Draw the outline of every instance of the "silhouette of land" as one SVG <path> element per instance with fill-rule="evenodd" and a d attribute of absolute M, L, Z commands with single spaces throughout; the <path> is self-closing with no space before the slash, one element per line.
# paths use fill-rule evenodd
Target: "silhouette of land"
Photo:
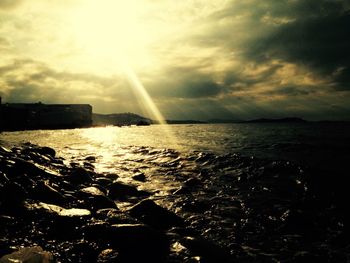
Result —
<path fill-rule="evenodd" d="M 23 130 L 48 129 L 56 129 L 79 128 L 98 126 L 123 126 L 134 125 L 145 126 L 153 124 L 159 124 L 159 121 L 155 120 L 133 113 L 123 113 L 101 114 L 92 112 L 92 106 L 88 104 L 45 104 L 40 102 L 36 103 L 7 103 L 1 104 L 1 97 L 0 100 L 0 130 L 8 131 Z M 285 118 L 262 118 L 249 120 L 229 119 L 210 119 L 206 121 L 194 120 L 164 120 L 168 124 L 185 124 L 228 123 L 304 123 L 311 122 L 301 118 L 295 117 L 287 117 Z M 320 122 L 331 122 L 329 121 L 317 121 Z"/>
<path fill-rule="evenodd" d="M 40 102 L 38 103 L 10 103 L 0 104 L 0 130 L 6 130 L 10 131 L 15 130 L 53 129 L 73 128 L 90 127 L 92 123 L 92 106 L 87 104 L 44 104 Z"/>

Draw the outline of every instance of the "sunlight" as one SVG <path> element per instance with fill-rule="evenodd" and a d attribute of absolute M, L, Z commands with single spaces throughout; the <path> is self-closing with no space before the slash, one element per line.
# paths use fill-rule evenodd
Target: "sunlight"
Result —
<path fill-rule="evenodd" d="M 166 122 L 165 119 L 152 99 L 136 74 L 132 69 L 126 62 L 125 65 L 125 73 L 127 76 L 135 93 L 139 100 L 139 102 L 143 108 L 147 112 L 149 116 L 158 121 L 162 128 L 164 132 L 164 134 L 173 145 L 177 145 L 177 140 L 170 127 Z"/>
<path fill-rule="evenodd" d="M 88 0 L 81 5 L 79 9 L 74 12 L 73 17 L 73 28 L 76 41 L 85 56 L 89 56 L 96 66 L 104 67 L 108 64 L 112 63 L 111 67 L 115 69 L 116 67 L 120 69 L 124 63 L 122 57 L 127 56 L 130 64 L 139 67 L 147 66 L 150 62 L 150 58 L 147 51 L 147 45 L 151 40 L 142 20 L 142 14 L 146 11 L 147 7 L 143 1 L 139 1 L 131 0 L 127 1 L 111 0 L 104 0 L 98 1 Z"/>
<path fill-rule="evenodd" d="M 148 93 L 135 72 L 135 68 L 143 67 L 147 65 L 151 64 L 151 58 L 147 51 L 147 45 L 151 43 L 151 34 L 148 32 L 146 23 L 143 16 L 147 11 L 148 5 L 142 0 L 119 1 L 113 0 L 109 0 L 95 1 L 89 0 L 74 13 L 74 23 L 76 38 L 82 47 L 86 56 L 90 56 L 91 61 L 98 67 L 102 68 L 106 68 L 106 63 L 112 72 L 121 72 L 126 75 L 137 98 L 140 105 L 149 116 L 160 123 L 167 137 L 173 141 L 175 141 L 171 131 L 159 110 Z"/>

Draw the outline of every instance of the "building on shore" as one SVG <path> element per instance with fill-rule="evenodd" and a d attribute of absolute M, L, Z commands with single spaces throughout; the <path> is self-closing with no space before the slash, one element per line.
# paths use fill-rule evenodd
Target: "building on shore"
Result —
<path fill-rule="evenodd" d="M 40 102 L 38 103 L 8 103 L 0 104 L 0 130 L 16 130 L 39 129 L 51 129 L 74 128 L 88 127 L 92 125 L 92 106 L 87 104 L 44 104 Z"/>

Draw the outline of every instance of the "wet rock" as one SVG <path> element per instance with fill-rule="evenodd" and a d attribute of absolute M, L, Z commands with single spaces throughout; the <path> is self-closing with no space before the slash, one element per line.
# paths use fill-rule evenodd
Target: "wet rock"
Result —
<path fill-rule="evenodd" d="M 104 208 L 115 208 L 116 206 L 113 200 L 112 200 L 105 195 L 99 188 L 92 186 L 80 189 L 80 194 L 89 205 L 88 206 L 90 207 L 94 210 L 96 210 Z"/>
<path fill-rule="evenodd" d="M 191 192 L 190 188 L 185 186 L 182 186 L 180 187 L 172 193 L 175 195 L 180 195 L 187 194 L 191 193 Z"/>
<path fill-rule="evenodd" d="M 27 193 L 23 187 L 16 183 L 9 182 L 2 186 L 0 186 L 0 207 L 2 212 L 17 213 L 21 211 L 22 209 L 22 205 L 25 200 L 27 196 Z"/>
<path fill-rule="evenodd" d="M 1 146 L 0 147 L 0 152 L 7 154 L 11 154 L 13 152 L 11 150 L 5 147 Z"/>
<path fill-rule="evenodd" d="M 41 147 L 34 149 L 39 153 L 43 155 L 47 155 L 53 158 L 56 156 L 56 152 L 53 148 L 47 147 Z"/>
<path fill-rule="evenodd" d="M 105 177 L 97 177 L 95 180 L 96 183 L 104 187 L 108 187 L 109 185 L 113 183 L 113 180 L 109 178 Z"/>
<path fill-rule="evenodd" d="M 113 181 L 119 178 L 119 175 L 118 175 L 114 173 L 108 173 L 104 174 L 105 177 Z"/>
<path fill-rule="evenodd" d="M 82 239 L 77 239 L 79 240 L 73 240 L 70 242 L 65 242 L 62 246 L 63 253 L 61 262 L 96 262 L 99 252 L 98 254 L 98 249 L 96 243 Z"/>
<path fill-rule="evenodd" d="M 108 192 L 108 196 L 113 199 L 123 199 L 127 197 L 128 196 L 133 196 L 138 197 L 147 195 L 147 193 L 143 191 L 139 191 L 136 187 L 122 183 L 115 181 L 109 186 Z"/>
<path fill-rule="evenodd" d="M 88 156 L 84 159 L 87 161 L 91 162 L 95 162 L 96 161 L 96 157 L 94 156 Z"/>
<path fill-rule="evenodd" d="M 39 202 L 41 203 L 30 204 L 26 204 L 26 207 L 30 210 L 43 210 L 47 212 L 48 213 L 55 214 L 59 216 L 66 217 L 83 217 L 90 216 L 91 214 L 89 210 L 85 209 L 74 208 L 66 209 L 62 207 L 56 205 Z"/>
<path fill-rule="evenodd" d="M 128 210 L 130 215 L 151 226 L 158 229 L 167 229 L 176 226 L 182 226 L 184 223 L 182 218 L 162 207 L 158 205 L 153 201 L 149 199 L 145 199 L 147 200 L 143 200 Z"/>
<path fill-rule="evenodd" d="M 224 249 L 221 247 L 211 242 L 201 238 L 190 237 L 186 237 L 182 239 L 181 238 L 180 242 L 183 246 L 189 249 L 194 256 L 198 256 L 203 257 L 203 262 L 213 263 L 220 262 L 225 263 L 229 263 L 233 262 L 233 260 L 229 252 Z"/>
<path fill-rule="evenodd" d="M 57 176 L 61 175 L 47 167 L 37 164 L 36 163 L 19 158 L 15 158 L 12 160 L 16 162 L 15 163 L 12 170 L 11 171 L 14 175 L 15 176 L 19 176 L 25 174 L 29 176 L 36 177 L 40 176 L 44 178 L 48 178 Z"/>
<path fill-rule="evenodd" d="M 181 208 L 185 211 L 188 211 L 201 213 L 206 211 L 210 208 L 211 204 L 207 201 L 203 200 L 188 200 L 186 201 L 185 201 Z"/>
<path fill-rule="evenodd" d="M 91 172 L 81 167 L 77 167 L 72 169 L 70 175 L 69 175 L 65 178 L 68 179 L 71 183 L 78 184 L 82 184 L 87 183 L 92 181 Z"/>
<path fill-rule="evenodd" d="M 146 225 L 140 224 L 116 224 L 111 227 L 109 232 L 111 245 L 116 248 L 120 252 L 121 260 L 124 260 L 126 262 L 135 262 L 139 260 L 143 262 L 164 262 L 165 259 L 169 251 L 169 242 L 166 236 L 161 233 L 156 231 L 150 227 Z"/>
<path fill-rule="evenodd" d="M 43 203 L 41 202 L 32 204 L 28 203 L 25 204 L 26 209 L 25 214 L 25 218 L 30 218 L 34 222 L 40 222 L 40 226 L 47 235 L 55 238 L 56 239 L 60 239 L 69 240 L 81 236 L 82 234 L 80 230 L 87 220 L 91 218 L 91 213 L 89 210 L 80 208 L 74 208 L 66 209 L 56 205 Z"/>
<path fill-rule="evenodd" d="M 80 191 L 86 194 L 94 196 L 103 196 L 105 195 L 101 190 L 96 187 L 88 187 L 80 189 Z"/>
<path fill-rule="evenodd" d="M 94 165 L 88 162 L 84 162 L 83 165 L 83 167 L 89 171 L 94 171 L 95 167 Z"/>
<path fill-rule="evenodd" d="M 113 249 L 104 249 L 99 255 L 97 259 L 97 263 L 114 263 L 118 262 L 118 259 L 120 259 L 119 252 L 117 250 Z"/>
<path fill-rule="evenodd" d="M 108 231 L 110 231 L 111 226 L 112 225 L 107 222 L 103 221 L 92 221 L 94 222 L 90 222 L 82 227 L 82 231 L 84 234 L 84 238 L 91 240 L 105 239 L 109 239 L 105 236 L 109 236 Z"/>
<path fill-rule="evenodd" d="M 0 263 L 10 263 L 17 262 L 22 263 L 20 262 L 27 263 L 49 263 L 54 262 L 53 255 L 49 252 L 43 250 L 40 246 L 35 246 L 37 247 L 28 247 L 22 248 L 15 252 L 11 254 L 3 256 L 4 257 L 0 258 Z"/>
<path fill-rule="evenodd" d="M 146 178 L 144 173 L 139 173 L 135 174 L 133 177 L 132 175 L 132 179 L 134 179 L 134 180 L 143 182 L 147 179 Z"/>
<path fill-rule="evenodd" d="M 116 209 L 110 208 L 106 209 L 101 209 L 97 211 L 97 217 L 102 220 L 104 220 L 109 223 L 112 224 L 126 224 L 130 223 L 131 224 L 135 224 L 140 223 L 138 220 L 132 217 L 126 213 L 120 211 Z"/>
<path fill-rule="evenodd" d="M 323 260 L 318 256 L 316 255 L 306 251 L 299 251 L 295 253 L 291 261 L 292 262 L 304 263 L 315 262 L 320 262 L 320 260 Z"/>
<path fill-rule="evenodd" d="M 65 201 L 65 197 L 59 192 L 48 184 L 48 182 L 39 181 L 36 185 L 33 190 L 33 194 L 32 195 L 33 199 L 41 201 L 46 203 L 59 204 L 63 204 Z"/>
<path fill-rule="evenodd" d="M 184 182 L 184 186 L 187 187 L 191 188 L 196 187 L 201 185 L 201 181 L 199 179 L 195 178 L 191 178 L 189 179 Z"/>
<path fill-rule="evenodd" d="M 281 217 L 283 224 L 280 230 L 287 233 L 304 233 L 312 231 L 314 232 L 315 228 L 315 215 L 311 215 L 310 213 L 300 210 L 287 210 Z"/>

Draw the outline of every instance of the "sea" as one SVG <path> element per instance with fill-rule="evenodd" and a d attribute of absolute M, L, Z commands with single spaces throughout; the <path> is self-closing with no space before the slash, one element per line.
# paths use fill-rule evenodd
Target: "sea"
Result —
<path fill-rule="evenodd" d="M 151 192 L 154 200 L 159 204 L 185 218 L 189 226 L 206 238 L 230 250 L 232 254 L 257 255 L 280 260 L 293 257 L 301 251 L 322 258 L 325 253 L 331 262 L 349 255 L 339 246 L 335 246 L 332 240 L 342 234 L 349 218 L 343 216 L 342 203 L 343 194 L 339 198 L 327 193 L 338 193 L 337 186 L 346 194 L 346 185 L 350 162 L 350 122 L 299 122 L 297 123 L 247 123 L 225 124 L 194 124 L 106 127 L 78 129 L 21 131 L 0 133 L 0 145 L 10 148 L 27 143 L 54 148 L 67 166 L 84 165 L 88 162 L 94 166 L 95 172 L 105 175 L 116 174 L 122 182 L 134 185 L 140 189 Z M 120 201 L 117 208 L 125 210 L 135 204 Z M 141 174 L 146 175 L 143 182 L 135 180 L 133 176 Z M 259 258 L 255 258 L 257 262 L 265 262 Z"/>
<path fill-rule="evenodd" d="M 350 160 L 350 122 L 308 122 L 306 123 L 248 123 L 226 124 L 198 124 L 170 125 L 166 127 L 159 125 L 144 126 L 102 127 L 82 129 L 44 130 L 8 132 L 0 133 L 0 141 L 2 145 L 12 146 L 27 142 L 39 145 L 53 147 L 63 157 L 90 155 L 100 156 L 98 163 L 108 165 L 118 161 L 119 153 L 138 147 L 150 147 L 154 149 L 170 149 L 175 150 L 182 154 L 190 154 L 194 152 L 203 152 L 217 155 L 232 154 L 239 154 L 243 156 L 274 160 L 286 160 L 302 165 L 319 169 L 341 171 L 346 168 Z"/>

